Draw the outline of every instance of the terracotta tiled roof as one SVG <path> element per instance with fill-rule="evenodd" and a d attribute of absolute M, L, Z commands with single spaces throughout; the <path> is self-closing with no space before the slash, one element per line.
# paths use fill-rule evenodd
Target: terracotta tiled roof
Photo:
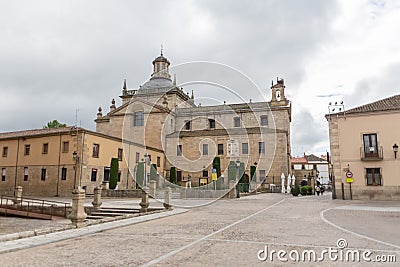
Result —
<path fill-rule="evenodd" d="M 10 132 L 6 132 L 0 133 L 0 139 L 5 139 L 21 137 L 27 137 L 39 135 L 50 135 L 54 134 L 70 132 L 72 131 L 76 131 L 76 127 L 62 127 L 58 128 L 40 129 L 25 130 L 21 131 Z M 79 128 L 77 129 L 82 129 L 80 128 Z"/>
<path fill-rule="evenodd" d="M 313 161 L 326 161 L 326 160 L 317 156 L 313 154 L 309 155 L 305 155 L 306 158 L 308 162 Z"/>
<path fill-rule="evenodd" d="M 391 97 L 380 100 L 348 110 L 347 109 L 346 114 L 360 113 L 369 112 L 388 111 L 393 110 L 399 110 L 400 112 L 400 95 L 396 95 Z"/>
<path fill-rule="evenodd" d="M 307 159 L 304 157 L 298 157 L 294 158 L 291 158 L 291 163 L 294 164 L 305 164 L 307 163 Z"/>

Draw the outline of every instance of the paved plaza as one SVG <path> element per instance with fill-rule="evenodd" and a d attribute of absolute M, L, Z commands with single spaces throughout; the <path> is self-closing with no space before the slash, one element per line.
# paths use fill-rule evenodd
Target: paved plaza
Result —
<path fill-rule="evenodd" d="M 277 265 L 332 266 L 395 266 L 400 260 L 400 202 L 380 202 L 332 200 L 330 195 L 319 196 L 295 197 L 279 194 L 258 194 L 235 199 L 217 201 L 209 205 L 188 209 L 177 208 L 170 211 L 50 234 L 0 243 L 0 249 L 9 248 L 15 251 L 0 253 L 0 266 L 186 266 L 254 266 Z M 314 250 L 319 261 L 307 260 L 298 263 L 294 250 L 300 254 Z M 366 253 L 366 257 L 356 261 L 346 262 L 346 251 Z M 108 205 L 131 205 L 135 200 L 120 199 L 116 201 L 108 200 Z M 388 259 L 396 256 L 397 263 L 382 263 L 375 260 Z M 287 252 L 278 258 L 277 252 L 270 257 L 273 250 Z M 327 255 L 323 250 L 337 250 L 336 254 Z M 177 202 L 183 201 L 187 204 L 191 200 L 173 200 Z"/>

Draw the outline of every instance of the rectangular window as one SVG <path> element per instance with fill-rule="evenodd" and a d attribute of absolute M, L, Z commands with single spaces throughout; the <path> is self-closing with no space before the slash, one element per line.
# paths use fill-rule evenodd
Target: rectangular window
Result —
<path fill-rule="evenodd" d="M 46 170 L 47 169 L 43 168 L 41 170 L 41 181 L 45 181 L 46 177 Z"/>
<path fill-rule="evenodd" d="M 28 181 L 28 167 L 24 167 L 24 181 Z"/>
<path fill-rule="evenodd" d="M 2 155 L 3 157 L 7 157 L 8 153 L 8 147 L 3 147 Z"/>
<path fill-rule="evenodd" d="M 239 117 L 234 117 L 234 127 L 240 127 L 241 126 L 241 122 Z"/>
<path fill-rule="evenodd" d="M 218 144 L 218 155 L 223 155 L 224 153 L 224 149 L 223 144 Z"/>
<path fill-rule="evenodd" d="M 208 177 L 208 170 L 203 170 L 203 177 Z"/>
<path fill-rule="evenodd" d="M 182 171 L 178 171 L 176 172 L 177 176 L 177 181 L 180 182 L 182 181 Z"/>
<path fill-rule="evenodd" d="M 110 175 L 110 167 L 104 167 L 104 176 L 103 180 L 105 181 L 109 181 Z"/>
<path fill-rule="evenodd" d="M 260 117 L 261 126 L 267 126 L 268 124 L 268 117 L 265 115 L 264 115 Z"/>
<path fill-rule="evenodd" d="M 248 154 L 249 150 L 248 152 L 248 143 L 242 143 L 242 154 Z"/>
<path fill-rule="evenodd" d="M 92 168 L 91 177 L 91 181 L 94 182 L 97 180 L 97 169 L 96 168 Z"/>
<path fill-rule="evenodd" d="M 61 180 L 66 180 L 67 176 L 67 168 L 63 167 L 61 171 Z"/>
<path fill-rule="evenodd" d="M 6 168 L 2 168 L 2 172 L 1 173 L 2 177 L 2 181 L 5 181 L 6 179 Z"/>
<path fill-rule="evenodd" d="M 121 161 L 123 160 L 123 150 L 124 149 L 120 148 L 118 150 L 118 160 Z"/>
<path fill-rule="evenodd" d="M 204 144 L 202 145 L 203 151 L 203 155 L 208 155 L 208 144 Z"/>
<path fill-rule="evenodd" d="M 138 152 L 136 152 L 135 162 L 138 163 L 140 160 L 140 153 Z"/>
<path fill-rule="evenodd" d="M 265 143 L 263 142 L 259 142 L 259 154 L 264 154 L 265 152 Z"/>
<path fill-rule="evenodd" d="M 49 147 L 48 143 L 44 143 L 43 146 L 42 150 L 42 154 L 48 154 L 48 147 Z"/>
<path fill-rule="evenodd" d="M 28 144 L 29 145 L 25 145 L 24 154 L 25 155 L 29 155 L 30 153 L 30 145 Z"/>
<path fill-rule="evenodd" d="M 382 181 L 381 177 L 380 168 L 366 168 L 366 179 L 367 185 L 375 186 L 379 186 L 382 185 Z"/>
<path fill-rule="evenodd" d="M 144 116 L 143 112 L 135 112 L 134 115 L 134 126 L 143 126 L 144 124 Z"/>
<path fill-rule="evenodd" d="M 157 167 L 160 167 L 161 165 L 161 158 L 159 157 L 157 157 Z"/>
<path fill-rule="evenodd" d="M 152 155 L 148 154 L 148 162 L 151 163 L 151 156 Z"/>
<path fill-rule="evenodd" d="M 363 136 L 364 150 L 365 158 L 371 158 L 378 157 L 377 134 L 364 134 Z"/>
<path fill-rule="evenodd" d="M 120 182 L 121 178 L 121 175 L 122 173 L 119 169 L 118 174 L 117 182 Z"/>
<path fill-rule="evenodd" d="M 64 141 L 62 144 L 62 153 L 68 153 L 69 151 L 69 143 L 68 141 Z"/>
<path fill-rule="evenodd" d="M 94 158 L 98 158 L 99 156 L 99 149 L 100 145 L 98 144 L 93 144 L 93 151 L 92 155 Z"/>
<path fill-rule="evenodd" d="M 191 128 L 191 121 L 185 121 L 185 130 L 190 130 Z"/>
<path fill-rule="evenodd" d="M 215 120 L 213 119 L 209 119 L 209 127 L 210 129 L 214 129 L 215 127 Z"/>
<path fill-rule="evenodd" d="M 178 145 L 177 148 L 177 156 L 182 156 L 182 145 Z"/>

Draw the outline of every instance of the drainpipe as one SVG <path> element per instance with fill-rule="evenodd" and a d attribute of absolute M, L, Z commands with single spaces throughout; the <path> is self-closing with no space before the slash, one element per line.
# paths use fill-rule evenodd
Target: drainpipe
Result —
<path fill-rule="evenodd" d="M 16 191 L 14 190 L 16 190 L 17 182 L 17 178 L 18 166 L 19 150 L 20 138 L 16 139 L 18 140 L 17 143 L 17 149 L 15 169 L 15 182 L 13 191 L 14 191 L 13 195 L 15 196 L 16 195 Z"/>

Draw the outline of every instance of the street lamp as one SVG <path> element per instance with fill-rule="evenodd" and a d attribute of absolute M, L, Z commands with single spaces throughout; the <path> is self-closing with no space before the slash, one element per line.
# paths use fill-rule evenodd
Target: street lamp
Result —
<path fill-rule="evenodd" d="M 236 174 L 237 178 L 236 176 L 237 180 L 237 193 L 236 197 L 239 198 L 240 198 L 239 185 L 239 168 L 241 163 L 239 159 L 237 159 L 236 162 Z"/>
<path fill-rule="evenodd" d="M 77 169 L 77 165 L 79 162 L 79 158 L 76 151 L 73 151 L 73 159 L 75 164 L 74 169 L 74 189 L 76 189 L 76 181 Z"/>
<path fill-rule="evenodd" d="M 146 165 L 148 164 L 148 160 L 149 156 L 146 152 L 144 155 L 144 185 L 147 186 L 147 181 L 148 183 L 147 178 L 148 180 L 146 169 Z"/>
<path fill-rule="evenodd" d="M 395 160 L 397 158 L 398 146 L 396 143 L 393 145 L 394 156 L 395 154 Z"/>

